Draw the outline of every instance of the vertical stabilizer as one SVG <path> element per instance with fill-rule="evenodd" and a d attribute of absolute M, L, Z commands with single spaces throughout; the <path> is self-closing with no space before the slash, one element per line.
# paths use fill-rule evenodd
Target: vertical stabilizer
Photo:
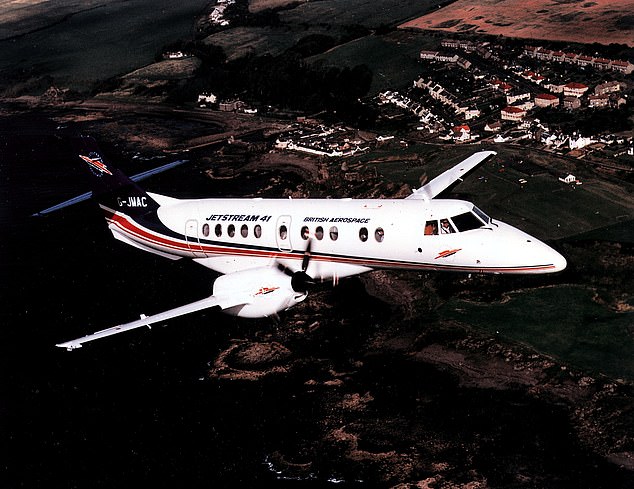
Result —
<path fill-rule="evenodd" d="M 108 163 L 99 149 L 94 138 L 87 136 L 80 136 L 74 140 L 74 148 L 80 162 L 90 174 L 93 198 L 103 207 L 122 212 L 133 217 L 139 217 L 154 211 L 160 207 L 158 203 L 137 184 L 121 171 Z"/>

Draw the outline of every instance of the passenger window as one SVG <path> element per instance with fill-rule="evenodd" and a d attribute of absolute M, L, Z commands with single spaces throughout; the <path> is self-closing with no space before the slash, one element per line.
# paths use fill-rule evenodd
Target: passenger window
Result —
<path fill-rule="evenodd" d="M 279 229 L 279 235 L 280 239 L 284 240 L 288 239 L 287 238 L 288 231 L 286 226 L 285 225 L 281 225 Z"/>
<path fill-rule="evenodd" d="M 436 220 L 430 220 L 432 221 L 427 221 L 425 227 L 425 235 L 437 235 L 438 233 L 438 225 Z"/>
<path fill-rule="evenodd" d="M 322 240 L 324 234 L 323 227 L 319 226 L 320 227 L 317 227 L 315 231 L 315 235 L 318 240 Z"/>
<path fill-rule="evenodd" d="M 449 221 L 445 218 L 440 220 L 440 233 L 443 234 L 447 234 L 454 233 L 455 231 L 453 227 Z"/>
<path fill-rule="evenodd" d="M 218 237 L 222 236 L 222 228 L 221 224 L 217 224 L 215 227 L 215 235 Z"/>
<path fill-rule="evenodd" d="M 260 225 L 259 224 L 254 227 L 254 234 L 256 238 L 260 238 L 262 234 L 262 230 Z"/>
<path fill-rule="evenodd" d="M 202 228 L 202 232 L 203 236 L 208 237 L 210 232 L 210 228 L 208 223 L 205 223 Z"/>
<path fill-rule="evenodd" d="M 380 228 L 380 227 L 375 230 L 375 238 L 377 242 L 382 242 L 384 238 L 384 232 L 383 228 Z"/>
<path fill-rule="evenodd" d="M 301 236 L 303 240 L 307 240 L 309 236 L 309 229 L 307 226 L 303 226 L 301 229 Z"/>
<path fill-rule="evenodd" d="M 458 230 L 458 231 L 462 232 L 483 227 L 483 223 L 473 214 L 471 212 L 468 212 L 452 217 L 452 220 Z"/>
<path fill-rule="evenodd" d="M 235 233 L 235 226 L 232 224 L 231 223 L 228 227 L 227 232 L 229 236 L 230 237 L 234 237 Z"/>
<path fill-rule="evenodd" d="M 368 237 L 368 232 L 367 228 L 363 227 L 362 227 L 359 232 L 359 239 L 363 242 L 367 241 Z"/>
<path fill-rule="evenodd" d="M 332 226 L 329 231 L 330 238 L 332 241 L 336 241 L 338 238 L 338 229 L 336 226 Z"/>
<path fill-rule="evenodd" d="M 248 226 L 245 224 L 241 226 L 241 236 L 245 238 L 248 236 Z"/>

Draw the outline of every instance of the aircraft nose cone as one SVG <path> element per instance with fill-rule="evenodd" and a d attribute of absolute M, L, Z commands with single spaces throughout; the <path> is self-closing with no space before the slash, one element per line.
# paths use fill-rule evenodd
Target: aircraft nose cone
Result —
<path fill-rule="evenodd" d="M 567 260 L 560 254 L 554 250 L 552 250 L 552 262 L 555 267 L 555 271 L 562 271 L 566 268 L 567 264 Z"/>

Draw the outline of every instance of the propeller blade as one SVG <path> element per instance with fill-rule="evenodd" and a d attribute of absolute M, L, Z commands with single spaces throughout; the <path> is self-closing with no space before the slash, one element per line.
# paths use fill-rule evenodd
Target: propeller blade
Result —
<path fill-rule="evenodd" d="M 279 270 L 288 276 L 291 277 L 295 274 L 295 272 L 281 263 L 279 262 L 277 262 L 277 266 L 278 270 Z"/>
<path fill-rule="evenodd" d="M 302 272 L 306 272 L 306 271 L 308 267 L 311 256 L 311 252 L 312 240 L 309 239 L 306 247 L 302 261 Z"/>
<path fill-rule="evenodd" d="M 295 271 L 279 262 L 276 265 L 277 269 L 291 278 L 291 286 L 294 291 L 299 292 L 306 293 L 310 286 L 316 284 L 315 280 L 306 273 L 311 257 L 312 240 L 308 240 L 307 245 L 302 260 L 301 270 Z"/>

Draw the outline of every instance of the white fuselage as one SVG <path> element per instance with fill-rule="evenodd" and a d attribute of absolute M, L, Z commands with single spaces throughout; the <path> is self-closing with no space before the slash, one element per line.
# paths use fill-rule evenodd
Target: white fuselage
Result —
<path fill-rule="evenodd" d="M 146 250 L 174 258 L 188 256 L 209 268 L 225 274 L 266 266 L 278 262 L 291 269 L 298 270 L 309 241 L 311 258 L 307 274 L 318 280 L 336 279 L 379 268 L 462 271 L 480 273 L 547 273 L 562 270 L 566 265 L 565 259 L 557 252 L 537 239 L 509 225 L 491 219 L 468 202 L 459 200 L 325 199 L 204 199 L 186 200 L 166 199 L 151 193 L 161 203 L 155 223 L 135 222 L 122 211 L 113 212 L 105 208 L 112 232 L 117 238 Z M 453 232 L 443 235 L 439 229 L 445 218 Z"/>

